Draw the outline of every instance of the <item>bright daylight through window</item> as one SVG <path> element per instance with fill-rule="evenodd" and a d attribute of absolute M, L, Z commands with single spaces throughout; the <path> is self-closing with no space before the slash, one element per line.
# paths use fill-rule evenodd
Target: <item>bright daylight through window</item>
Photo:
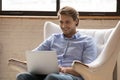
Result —
<path fill-rule="evenodd" d="M 0 15 L 23 15 L 40 16 L 55 16 L 57 15 L 57 11 L 62 7 L 65 6 L 70 6 L 74 7 L 78 12 L 79 10 L 80 16 L 120 16 L 120 0 L 0 0 Z"/>
<path fill-rule="evenodd" d="M 44 0 L 2 0 L 2 10 L 5 11 L 56 11 L 56 0 L 46 0 L 48 1 Z"/>
<path fill-rule="evenodd" d="M 77 9 L 78 11 L 83 12 L 116 12 L 117 5 L 116 7 L 117 3 L 117 1 L 115 0 L 60 0 L 61 2 L 61 3 L 60 7 L 67 6 L 65 5 L 71 6 Z"/>

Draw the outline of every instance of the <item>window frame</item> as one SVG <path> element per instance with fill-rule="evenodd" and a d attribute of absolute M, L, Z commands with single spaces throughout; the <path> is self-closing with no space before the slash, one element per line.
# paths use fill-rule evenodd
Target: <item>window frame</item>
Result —
<path fill-rule="evenodd" d="M 50 11 L 2 11 L 2 0 L 0 0 L 0 15 L 4 15 L 17 16 L 15 15 L 20 16 L 57 16 L 57 11 L 59 10 L 60 6 L 60 0 L 56 0 L 56 11 L 54 12 L 55 11 L 48 12 Z M 120 0 L 117 0 L 117 12 L 79 12 L 80 16 L 120 16 Z"/>

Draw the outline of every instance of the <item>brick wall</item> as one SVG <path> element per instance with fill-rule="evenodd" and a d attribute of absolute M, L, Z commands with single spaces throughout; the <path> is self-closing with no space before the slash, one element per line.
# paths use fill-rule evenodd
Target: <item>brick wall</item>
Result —
<path fill-rule="evenodd" d="M 36 18 L 38 19 L 32 18 L 6 18 L 0 17 L 0 80 L 15 80 L 16 74 L 19 72 L 10 69 L 7 65 L 9 57 L 10 58 L 16 58 L 21 60 L 25 60 L 25 56 L 24 55 L 26 50 L 31 50 L 38 46 L 43 40 L 43 26 L 45 21 L 51 21 L 57 23 L 59 22 L 55 19 L 44 19 Z M 80 24 L 78 28 L 110 28 L 114 27 L 118 20 L 80 20 Z"/>

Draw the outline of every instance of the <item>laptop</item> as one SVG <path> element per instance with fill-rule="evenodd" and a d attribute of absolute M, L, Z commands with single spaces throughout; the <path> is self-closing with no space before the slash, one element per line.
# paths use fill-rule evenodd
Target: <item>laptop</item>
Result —
<path fill-rule="evenodd" d="M 59 71 L 58 67 L 57 56 L 55 51 L 27 51 L 26 54 L 27 66 L 28 72 L 36 74 L 45 74 L 54 73 L 58 73 Z"/>

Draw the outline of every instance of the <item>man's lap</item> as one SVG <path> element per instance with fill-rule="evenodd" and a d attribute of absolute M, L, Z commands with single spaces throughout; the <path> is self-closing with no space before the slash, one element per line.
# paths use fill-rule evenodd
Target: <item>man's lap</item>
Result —
<path fill-rule="evenodd" d="M 16 80 L 80 80 L 79 78 L 69 74 L 59 73 L 60 74 L 54 73 L 48 74 L 48 75 L 34 74 L 29 73 L 25 72 L 27 73 L 19 73 L 17 76 Z M 84 80 L 82 78 L 81 78 L 81 80 Z"/>

